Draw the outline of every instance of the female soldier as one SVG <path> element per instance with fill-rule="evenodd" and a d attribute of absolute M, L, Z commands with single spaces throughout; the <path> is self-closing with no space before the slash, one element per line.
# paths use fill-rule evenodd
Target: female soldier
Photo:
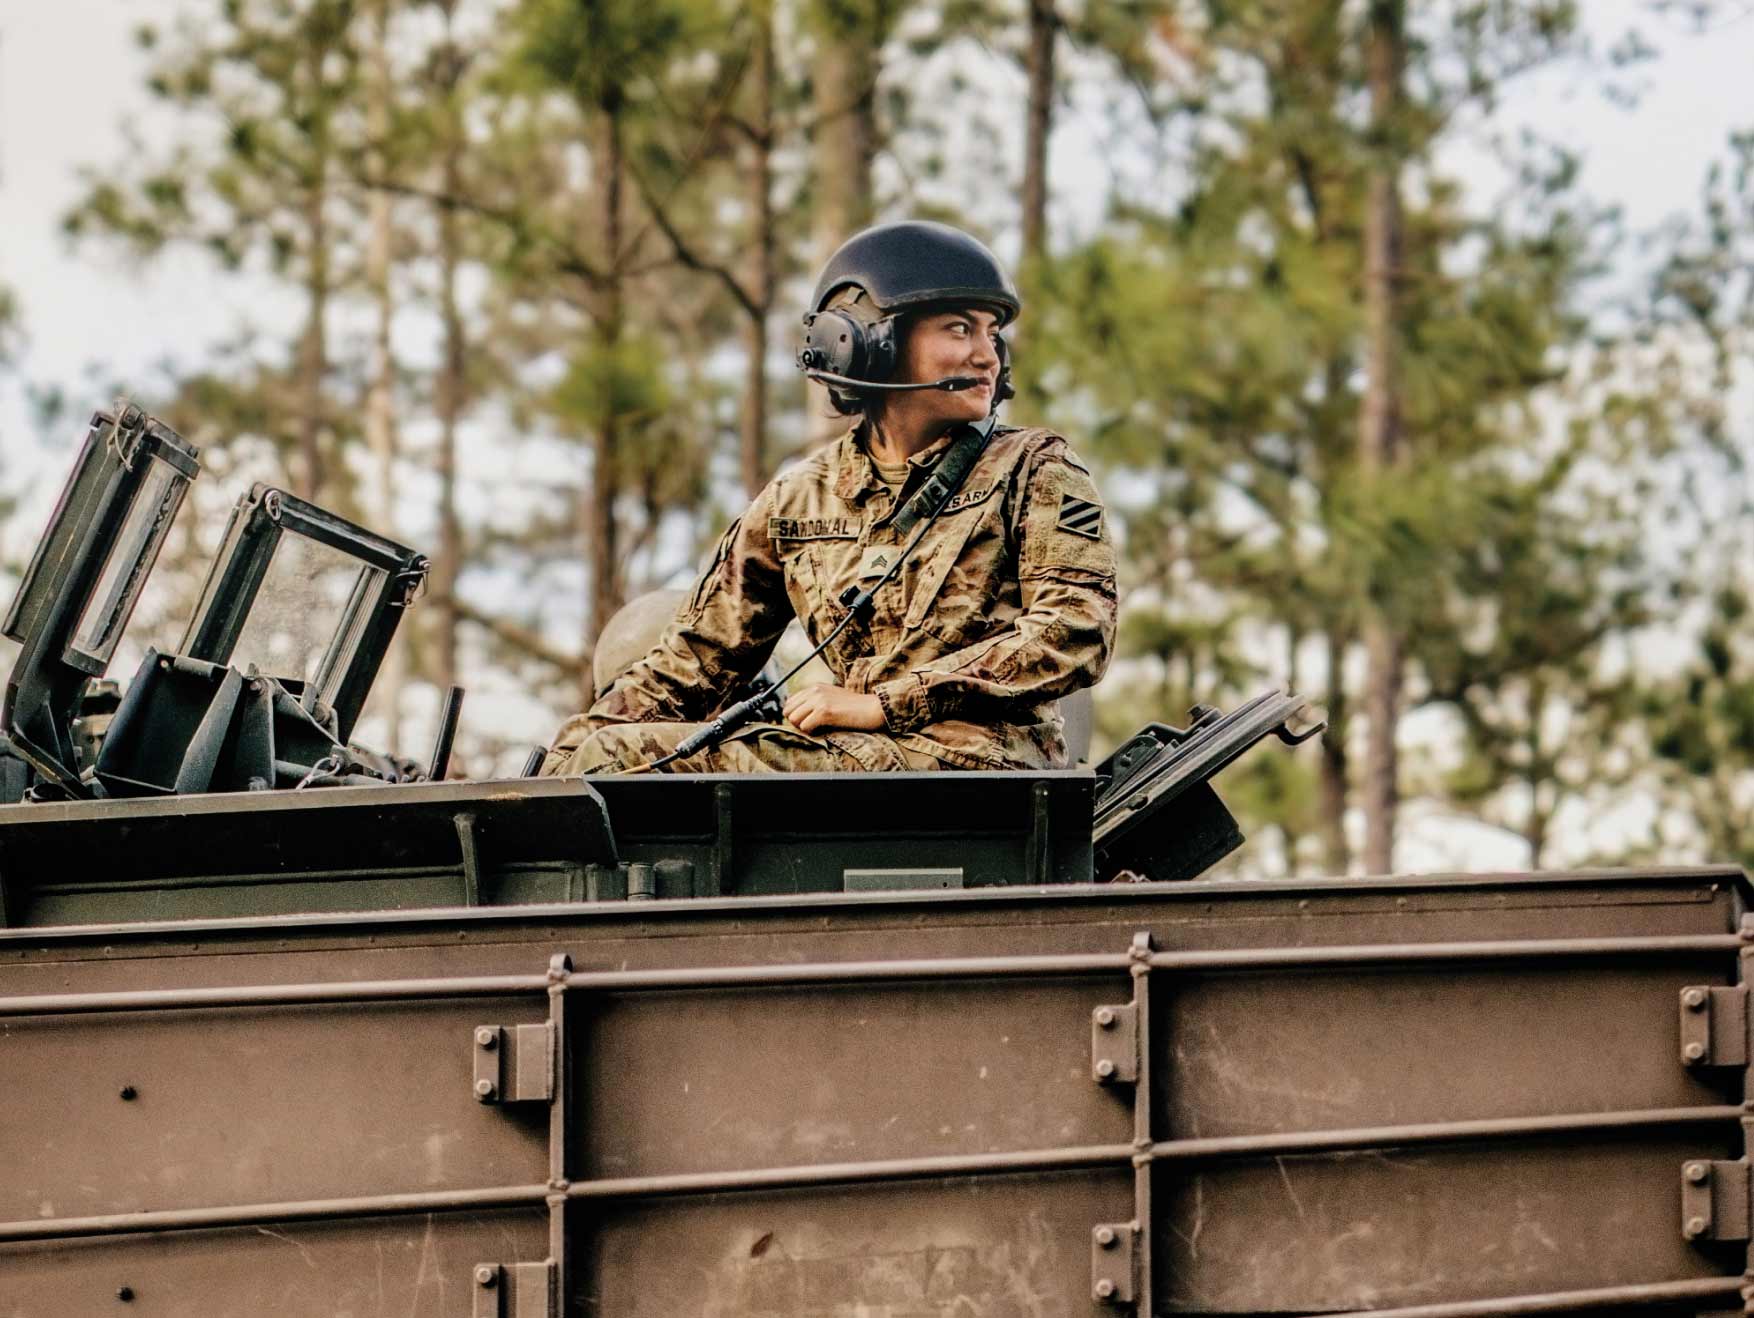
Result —
<path fill-rule="evenodd" d="M 1060 767 L 1066 760 L 1057 699 L 1096 681 L 1107 666 L 1115 624 L 1115 557 L 1100 499 L 1085 468 L 1061 437 L 1047 430 L 993 426 L 993 413 L 1010 391 L 1002 329 L 1021 309 L 1006 271 L 982 244 L 959 230 L 930 222 L 904 222 L 871 228 L 848 240 L 826 265 L 816 289 L 799 365 L 828 386 L 836 411 L 861 418 L 846 434 L 775 478 L 725 534 L 686 602 L 650 652 L 561 730 L 544 772 L 575 774 L 637 769 L 670 756 L 765 662 L 787 621 L 796 615 L 814 644 L 840 629 L 822 654 L 837 680 L 805 687 L 785 700 L 784 723 L 750 724 L 672 763 L 680 771 L 839 770 Z"/>

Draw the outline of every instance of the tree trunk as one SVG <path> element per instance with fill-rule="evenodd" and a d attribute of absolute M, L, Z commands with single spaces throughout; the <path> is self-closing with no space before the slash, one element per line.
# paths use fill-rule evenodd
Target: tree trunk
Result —
<path fill-rule="evenodd" d="M 871 172 L 875 148 L 875 91 L 879 70 L 880 24 L 848 26 L 832 5 L 823 7 L 831 11 L 823 15 L 814 78 L 816 207 L 814 240 L 820 264 L 849 236 L 870 223 L 873 214 Z"/>
<path fill-rule="evenodd" d="M 456 502 L 457 434 L 465 399 L 465 334 L 458 302 L 457 283 L 461 258 L 457 208 L 446 200 L 461 195 L 461 160 L 465 134 L 456 93 L 462 64 L 451 33 L 453 5 L 445 5 L 446 30 L 440 91 L 444 99 L 443 119 L 445 138 L 441 163 L 440 201 L 437 209 L 440 313 L 443 330 L 442 362 L 434 388 L 439 429 L 436 469 L 439 477 L 438 550 L 432 590 L 438 601 L 432 676 L 441 689 L 457 683 L 459 672 L 458 652 L 459 586 L 463 550 L 460 520 Z"/>
<path fill-rule="evenodd" d="M 771 6 L 763 6 L 757 10 L 753 76 L 754 93 L 751 114 L 753 154 L 750 182 L 750 199 L 753 229 L 747 287 L 757 312 L 748 316 L 745 327 L 746 379 L 740 422 L 740 469 L 745 492 L 752 500 L 766 483 L 767 469 L 765 446 L 768 410 L 768 383 L 766 371 L 767 331 L 774 294 L 774 219 L 772 179 L 774 48 Z"/>
<path fill-rule="evenodd" d="M 1349 638 L 1331 631 L 1327 639 L 1328 690 L 1326 709 L 1328 726 L 1320 741 L 1319 782 L 1321 830 L 1326 871 L 1333 877 L 1345 877 L 1350 871 L 1351 853 L 1344 824 L 1349 798 L 1347 737 L 1349 723 L 1344 671 Z"/>
<path fill-rule="evenodd" d="M 319 153 L 305 194 L 304 217 L 308 247 L 306 281 L 306 318 L 298 360 L 297 396 L 299 400 L 297 423 L 299 462 L 294 491 L 301 497 L 314 502 L 320 497 L 324 481 L 321 446 L 327 419 L 325 379 L 327 373 L 326 312 L 330 286 L 327 220 L 327 160 Z"/>
<path fill-rule="evenodd" d="M 1528 755 L 1526 782 L 1529 793 L 1529 805 L 1523 832 L 1529 848 L 1528 868 L 1532 871 L 1541 870 L 1552 812 L 1542 801 L 1542 788 L 1551 784 L 1551 776 L 1546 772 L 1547 762 L 1542 745 L 1542 715 L 1545 707 L 1546 685 L 1539 677 L 1531 682 L 1528 704 L 1528 723 L 1523 735 Z"/>
<path fill-rule="evenodd" d="M 1368 19 L 1367 58 L 1371 123 L 1365 222 L 1365 391 L 1360 411 L 1359 466 L 1366 479 L 1381 479 L 1400 459 L 1402 432 L 1398 352 L 1398 282 L 1401 264 L 1402 224 L 1399 191 L 1400 157 L 1399 120 L 1404 49 L 1403 0 L 1371 0 Z M 1366 817 L 1365 865 L 1372 874 L 1392 872 L 1398 793 L 1396 733 L 1400 713 L 1404 644 L 1395 621 L 1374 601 L 1364 623 L 1367 671 L 1363 703 L 1367 729 L 1364 798 Z"/>
<path fill-rule="evenodd" d="M 594 441 L 592 469 L 582 508 L 590 584 L 579 683 L 584 709 L 595 700 L 590 661 L 597 639 L 621 602 L 616 554 L 615 504 L 619 481 L 619 420 L 611 389 L 605 388 Z M 600 311 L 595 329 L 602 370 L 612 371 L 623 333 L 624 309 L 622 234 L 623 145 L 620 102 L 611 100 L 602 107 L 596 186 L 604 277 Z"/>
<path fill-rule="evenodd" d="M 365 406 L 365 431 L 375 464 L 374 515 L 383 534 L 394 536 L 397 522 L 394 492 L 394 470 L 397 447 L 394 404 L 394 363 L 391 340 L 394 309 L 390 281 L 393 241 L 393 209 L 389 191 L 381 187 L 372 190 L 369 200 L 366 277 L 376 312 L 373 372 Z M 388 50 L 389 0 L 375 0 L 368 58 L 370 69 L 367 112 L 371 175 L 382 178 L 387 172 L 385 144 L 389 136 L 393 87 Z M 375 702 L 386 717 L 385 749 L 395 754 L 401 746 L 401 699 L 407 673 L 407 631 L 403 627 L 386 655 L 374 692 Z"/>
<path fill-rule="evenodd" d="M 322 441 L 329 422 L 326 395 L 327 358 L 326 317 L 331 281 L 327 212 L 331 142 L 325 66 L 334 44 L 314 28 L 307 32 L 302 64 L 310 121 L 310 154 L 302 201 L 306 248 L 306 319 L 297 356 L 296 376 L 298 469 L 294 482 L 295 493 L 308 500 L 318 500 L 324 484 Z"/>
<path fill-rule="evenodd" d="M 1058 21 L 1054 0 L 1029 0 L 1029 39 L 1027 59 L 1028 97 L 1022 207 L 1022 254 L 1024 267 L 1039 263 L 1046 253 L 1047 167 L 1055 82 L 1054 64 Z"/>

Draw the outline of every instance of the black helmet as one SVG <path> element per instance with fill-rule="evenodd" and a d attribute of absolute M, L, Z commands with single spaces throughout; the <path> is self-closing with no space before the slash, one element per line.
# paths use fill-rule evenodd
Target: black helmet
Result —
<path fill-rule="evenodd" d="M 869 392 L 893 373 L 899 353 L 898 318 L 904 313 L 947 304 L 975 304 L 991 308 L 1002 326 L 1014 319 L 1022 307 L 1014 284 L 993 254 L 975 238 L 951 226 L 927 221 L 904 221 L 869 228 L 847 240 L 825 264 L 806 316 L 797 365 L 810 377 L 826 385 L 836 411 L 850 415 L 861 409 L 860 394 Z M 1001 372 L 993 406 L 1013 396 L 1004 341 L 998 340 Z"/>
<path fill-rule="evenodd" d="M 830 257 L 818 279 L 810 311 L 821 313 L 838 292 L 852 285 L 864 289 L 875 309 L 885 315 L 945 303 L 974 303 L 993 307 L 1003 325 L 1018 316 L 1022 304 L 1013 282 L 992 252 L 971 235 L 948 225 L 927 221 L 903 221 L 871 227 L 851 237 Z"/>

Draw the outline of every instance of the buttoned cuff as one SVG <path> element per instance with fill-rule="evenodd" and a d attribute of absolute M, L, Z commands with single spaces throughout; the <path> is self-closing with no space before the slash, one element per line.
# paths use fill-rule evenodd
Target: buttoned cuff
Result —
<path fill-rule="evenodd" d="M 878 697 L 882 706 L 887 730 L 894 735 L 916 731 L 931 721 L 924 683 L 918 674 L 911 674 L 875 685 L 872 690 Z"/>

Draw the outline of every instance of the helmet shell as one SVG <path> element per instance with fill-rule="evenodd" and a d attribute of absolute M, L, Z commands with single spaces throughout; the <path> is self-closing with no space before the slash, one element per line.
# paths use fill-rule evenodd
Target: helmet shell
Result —
<path fill-rule="evenodd" d="M 875 226 L 850 237 L 828 260 L 819 278 L 811 303 L 811 313 L 821 313 L 840 290 L 852 285 L 864 289 L 875 308 L 885 315 L 936 304 L 972 303 L 992 307 L 1002 324 L 1011 322 L 1021 311 L 1021 300 L 1011 278 L 991 251 L 974 237 L 952 226 L 930 221 L 910 220 Z"/>
<path fill-rule="evenodd" d="M 688 599 L 688 592 L 680 589 L 650 591 L 626 603 L 606 622 L 598 639 L 592 657 L 593 679 L 596 695 L 600 698 L 619 676 L 651 651 Z"/>

